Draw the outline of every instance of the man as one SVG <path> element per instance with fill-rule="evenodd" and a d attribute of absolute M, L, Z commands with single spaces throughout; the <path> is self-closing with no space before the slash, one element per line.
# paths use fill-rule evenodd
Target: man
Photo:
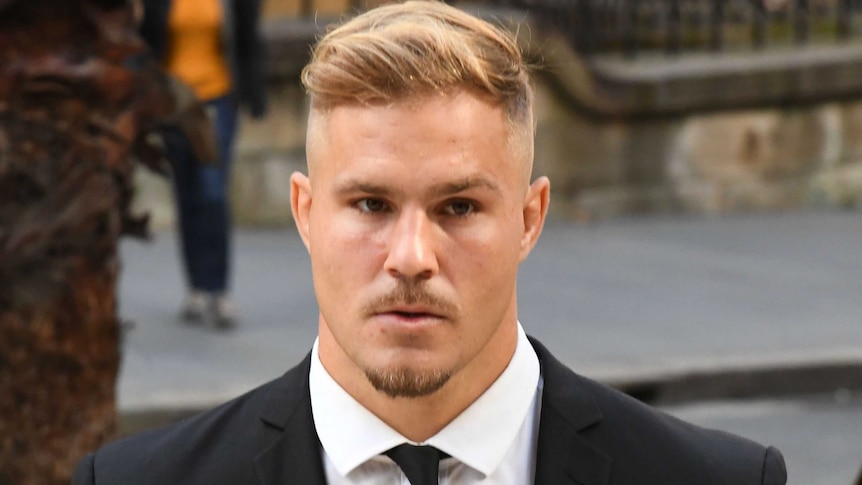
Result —
<path fill-rule="evenodd" d="M 574 374 L 553 358 L 541 344 L 527 338 L 517 319 L 516 271 L 538 240 L 549 205 L 549 181 L 542 176 L 530 183 L 533 149 L 532 93 L 524 64 L 512 36 L 440 2 L 410 2 L 372 10 L 331 32 L 320 41 L 302 79 L 312 98 L 307 137 L 308 176 L 294 174 L 291 185 L 293 215 L 310 255 L 319 309 L 319 337 L 306 361 L 278 379 L 197 418 L 113 444 L 81 461 L 74 484 L 407 484 L 575 484 L 783 484 L 787 475 L 780 452 L 725 433 L 701 429 L 660 413 L 620 393 Z"/>

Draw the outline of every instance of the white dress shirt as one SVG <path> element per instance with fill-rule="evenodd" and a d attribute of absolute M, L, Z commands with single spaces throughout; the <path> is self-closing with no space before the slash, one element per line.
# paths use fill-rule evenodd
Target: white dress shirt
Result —
<path fill-rule="evenodd" d="M 441 461 L 439 475 L 441 485 L 481 484 L 486 485 L 518 485 L 533 483 L 541 392 L 541 382 L 538 358 L 518 322 L 518 339 L 515 352 L 504 372 L 475 402 L 439 432 L 423 443 L 411 442 L 370 412 L 340 387 L 325 369 L 319 358 L 317 341 L 313 347 L 309 380 L 313 418 L 321 445 L 325 473 L 329 485 L 409 485 L 408 481 L 396 464 L 382 453 L 402 443 L 431 445 L 452 456 Z"/>

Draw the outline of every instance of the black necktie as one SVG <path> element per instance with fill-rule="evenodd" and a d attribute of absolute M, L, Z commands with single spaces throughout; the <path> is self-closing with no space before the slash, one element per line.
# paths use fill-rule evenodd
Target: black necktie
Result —
<path fill-rule="evenodd" d="M 438 472 L 440 460 L 448 457 L 449 455 L 431 446 L 416 446 L 408 444 L 402 444 L 391 449 L 384 453 L 397 463 L 412 485 L 438 485 Z"/>

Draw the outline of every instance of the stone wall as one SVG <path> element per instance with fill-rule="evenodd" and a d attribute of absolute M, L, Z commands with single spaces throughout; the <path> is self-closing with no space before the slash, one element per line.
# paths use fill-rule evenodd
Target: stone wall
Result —
<path fill-rule="evenodd" d="M 537 135 L 536 170 L 551 177 L 554 196 L 555 215 L 566 219 L 591 220 L 624 215 L 658 213 L 688 213 L 709 215 L 766 210 L 789 210 L 810 207 L 852 207 L 862 204 L 862 101 L 848 101 L 802 107 L 727 111 L 641 121 L 596 121 L 564 108 L 551 90 L 540 84 L 537 99 L 538 130 Z"/>
<path fill-rule="evenodd" d="M 641 214 L 666 213 L 685 213 L 709 215 L 768 210 L 790 210 L 808 207 L 862 207 L 862 101 L 848 101 L 803 107 L 731 111 L 634 121 L 601 121 L 583 115 L 558 98 L 557 92 L 540 79 L 537 83 L 537 131 L 535 173 L 550 176 L 552 183 L 552 218 L 583 221 Z M 243 226 L 277 226 L 290 223 L 289 178 L 294 170 L 304 170 L 304 122 L 308 106 L 299 85 L 291 82 L 271 86 L 271 112 L 264 121 L 241 120 L 232 190 L 235 218 Z M 168 183 L 139 172 L 137 210 L 150 210 L 156 226 L 169 226 L 173 219 L 173 206 Z"/>

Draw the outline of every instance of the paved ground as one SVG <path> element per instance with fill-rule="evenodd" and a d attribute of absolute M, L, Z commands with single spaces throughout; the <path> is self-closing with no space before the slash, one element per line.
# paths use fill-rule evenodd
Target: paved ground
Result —
<path fill-rule="evenodd" d="M 802 365 L 813 362 L 847 362 L 862 365 L 862 257 L 858 256 L 862 232 L 862 212 L 842 212 L 752 216 L 707 220 L 647 219 L 586 225 L 550 225 L 520 274 L 520 318 L 527 331 L 543 341 L 562 360 L 583 374 L 611 382 L 622 379 L 653 379 L 690 370 L 740 369 Z M 305 250 L 294 230 L 241 232 L 237 235 L 236 294 L 243 315 L 242 327 L 229 335 L 180 325 L 175 318 L 182 291 L 173 233 L 160 233 L 152 245 L 126 241 L 122 247 L 124 269 L 120 292 L 122 317 L 135 323 L 126 338 L 119 390 L 120 411 L 129 414 L 154 410 L 202 408 L 236 395 L 282 373 L 306 354 L 316 333 L 316 311 Z M 847 431 L 860 425 L 858 407 L 823 416 L 818 410 L 804 415 L 824 427 L 801 425 L 781 407 L 771 414 L 741 412 L 741 417 L 728 420 L 723 412 L 696 414 L 706 423 L 751 434 L 763 427 L 763 439 L 771 441 L 771 428 L 804 440 L 789 448 L 802 451 L 807 443 L 833 440 L 832 430 Z M 809 452 L 788 452 L 789 467 L 808 470 L 820 447 Z M 862 429 L 847 442 L 851 453 L 862 460 Z M 843 482 L 790 480 L 806 484 Z M 847 471 L 857 465 L 844 460 Z"/>
<path fill-rule="evenodd" d="M 788 469 L 788 484 L 793 485 L 851 485 L 862 470 L 862 394 L 839 393 L 838 397 L 832 396 L 821 396 L 795 400 L 742 402 L 712 402 L 673 407 L 665 410 L 684 419 L 707 427 L 720 429 L 746 436 L 762 443 L 770 443 L 778 447 L 784 455 Z"/>

